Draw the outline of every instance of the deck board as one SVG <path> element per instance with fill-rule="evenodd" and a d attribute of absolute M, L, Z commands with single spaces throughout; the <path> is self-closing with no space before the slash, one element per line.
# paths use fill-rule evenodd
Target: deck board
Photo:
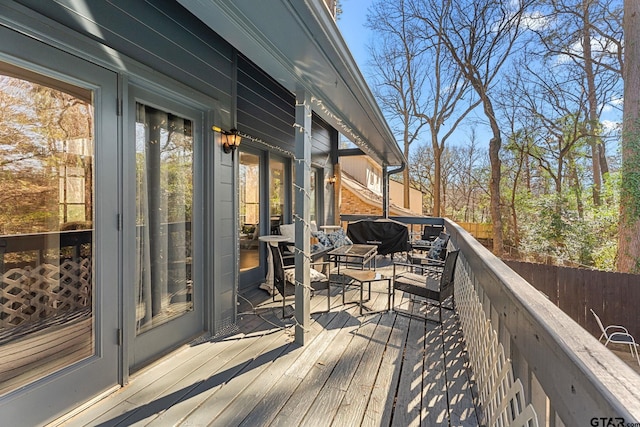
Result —
<path fill-rule="evenodd" d="M 366 412 L 368 403 L 373 392 L 376 378 L 376 374 L 380 365 L 384 354 L 385 346 L 390 336 L 393 324 L 391 324 L 392 316 L 375 316 L 372 320 L 370 324 L 376 327 L 364 347 L 363 356 L 353 379 L 350 384 L 334 418 L 332 424 L 337 426 L 354 425 L 361 425 Z"/>
<path fill-rule="evenodd" d="M 201 382 L 198 387 L 192 389 L 180 402 L 165 411 L 150 424 L 159 426 L 174 425 L 187 418 L 194 425 L 205 425 L 213 420 L 211 414 L 222 414 L 228 412 L 225 407 L 231 404 L 238 395 L 246 388 L 256 382 L 261 373 L 267 369 L 271 370 L 271 364 L 285 355 L 291 352 L 293 345 L 288 336 L 279 333 L 273 334 L 268 329 L 265 334 L 259 337 L 263 342 L 259 345 L 256 343 L 249 347 L 239 355 L 229 360 L 221 369 L 226 367 L 230 371 L 222 373 L 217 380 L 221 383 L 210 388 L 213 383 L 207 379 L 200 379 Z M 313 306 L 317 305 L 319 298 L 315 298 Z M 236 366 L 227 367 L 230 364 L 236 364 Z M 211 365 L 207 367 L 208 371 L 212 369 Z M 261 377 L 259 383 L 265 380 Z M 280 306 L 277 301 L 278 311 Z M 234 381 L 229 381 L 232 377 Z"/>
<path fill-rule="evenodd" d="M 337 288 L 332 290 L 332 312 L 313 314 L 308 333 L 308 344 L 303 347 L 293 343 L 291 320 L 280 321 L 281 302 L 271 300 L 264 291 L 252 290 L 243 294 L 249 301 L 240 300 L 238 329 L 227 336 L 200 340 L 184 347 L 132 376 L 129 384 L 63 423 L 64 426 L 167 425 L 200 426 L 277 426 L 306 425 L 310 426 L 381 425 L 478 425 L 475 402 L 460 332 L 454 312 L 445 310 L 443 327 L 433 322 L 404 316 L 392 311 L 360 316 L 357 304 L 340 305 L 341 297 Z M 424 304 L 410 302 L 398 291 L 396 303 L 404 301 L 404 307 L 424 313 Z M 378 309 L 386 307 L 386 295 L 374 293 L 367 305 Z M 312 310 L 326 308 L 326 291 L 319 291 L 312 301 Z M 428 316 L 437 318 L 437 312 L 432 306 Z"/>
<path fill-rule="evenodd" d="M 424 339 L 425 335 L 424 322 L 415 318 L 410 318 L 407 335 L 404 348 L 404 354 L 401 361 L 402 367 L 396 396 L 396 400 L 392 422 L 395 425 L 410 426 L 419 426 L 421 417 L 422 385 L 421 373 L 423 372 L 424 348 Z"/>
<path fill-rule="evenodd" d="M 287 367 L 287 361 L 283 361 L 283 374 L 268 391 L 263 398 L 239 425 L 244 426 L 268 425 L 276 418 L 293 393 L 312 370 L 319 361 L 320 357 L 333 342 L 333 338 L 339 334 L 343 326 L 349 321 L 351 314 L 344 312 L 325 314 L 315 325 L 325 324 L 326 329 L 322 331 L 322 339 L 313 339 L 309 344 L 305 346 L 298 358 Z"/>
<path fill-rule="evenodd" d="M 373 388 L 362 423 L 362 426 L 391 425 L 391 423 L 399 380 L 401 372 L 401 363 L 398 363 L 404 353 L 408 327 L 410 321 L 407 317 L 391 315 L 393 316 L 385 316 L 385 320 L 393 325 L 389 338 L 385 346 L 383 355 L 380 366 L 378 368 Z"/>

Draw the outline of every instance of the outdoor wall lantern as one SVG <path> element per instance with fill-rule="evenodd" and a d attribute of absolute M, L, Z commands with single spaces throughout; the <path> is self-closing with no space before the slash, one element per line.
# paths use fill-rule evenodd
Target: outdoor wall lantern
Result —
<path fill-rule="evenodd" d="M 212 130 L 221 133 L 223 150 L 226 153 L 233 153 L 240 144 L 242 138 L 238 133 L 238 129 L 231 129 L 230 131 L 226 131 L 216 126 L 212 126 Z"/>
<path fill-rule="evenodd" d="M 338 178 L 334 175 L 330 177 L 329 176 L 328 183 L 332 185 L 336 183 L 337 179 Z"/>

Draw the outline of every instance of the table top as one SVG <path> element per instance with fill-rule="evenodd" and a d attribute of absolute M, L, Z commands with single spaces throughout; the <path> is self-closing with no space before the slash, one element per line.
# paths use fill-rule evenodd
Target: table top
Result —
<path fill-rule="evenodd" d="M 286 237 L 281 235 L 265 235 L 257 237 L 259 240 L 265 242 L 286 242 L 290 239 Z"/>
<path fill-rule="evenodd" d="M 342 228 L 342 226 L 338 225 L 323 225 L 318 227 L 321 229 L 324 230 L 336 230 Z"/>
<path fill-rule="evenodd" d="M 362 282 L 377 281 L 385 278 L 379 273 L 373 270 L 360 270 L 356 269 L 346 268 L 340 272 L 348 277 L 358 280 Z"/>
<path fill-rule="evenodd" d="M 365 258 L 370 255 L 377 251 L 377 245 L 355 244 L 352 245 L 347 245 L 341 246 L 332 250 L 328 252 L 328 255 L 336 256 L 343 256 L 360 257 Z"/>

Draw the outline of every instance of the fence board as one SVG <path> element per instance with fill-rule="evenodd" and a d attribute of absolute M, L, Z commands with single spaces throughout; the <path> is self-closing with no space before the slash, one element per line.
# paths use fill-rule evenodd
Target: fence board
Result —
<path fill-rule="evenodd" d="M 537 289 L 547 295 L 549 299 L 594 336 L 599 337 L 600 333 L 599 329 L 589 310 L 593 309 L 600 317 L 605 325 L 614 324 L 626 326 L 634 337 L 640 337 L 640 312 L 634 308 L 640 300 L 640 275 L 601 271 L 516 261 L 505 261 L 509 266 Z"/>
<path fill-rule="evenodd" d="M 623 312 L 625 313 L 631 334 L 638 340 L 640 339 L 640 310 L 637 308 L 640 301 L 640 277 L 636 275 L 626 274 L 625 281 L 628 292 L 626 304 L 623 308 Z"/>
<path fill-rule="evenodd" d="M 600 333 L 600 329 L 595 320 L 595 319 L 589 310 L 592 309 L 600 316 L 603 312 L 604 302 L 606 300 L 605 291 L 607 288 L 603 283 L 606 277 L 601 274 L 601 272 L 594 271 L 585 282 L 586 291 L 585 289 L 585 323 L 581 325 L 594 336 L 599 337 Z"/>

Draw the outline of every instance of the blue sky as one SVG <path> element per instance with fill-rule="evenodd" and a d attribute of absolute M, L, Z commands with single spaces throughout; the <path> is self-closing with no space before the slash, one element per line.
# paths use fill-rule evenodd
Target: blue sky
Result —
<path fill-rule="evenodd" d="M 343 11 L 338 21 L 338 26 L 352 53 L 363 73 L 367 58 L 367 50 L 366 46 L 370 37 L 370 33 L 365 26 L 368 9 L 373 0 L 342 0 L 341 4 Z"/>
<path fill-rule="evenodd" d="M 365 27 L 368 11 L 374 0 L 341 0 L 341 6 L 343 11 L 337 22 L 339 28 L 345 40 L 361 71 L 367 80 L 369 72 L 366 68 L 368 57 L 368 51 L 367 44 L 370 43 L 373 34 Z M 455 144 L 468 140 L 468 129 L 462 126 L 453 134 L 459 136 L 450 138 L 451 143 Z M 481 125 L 477 125 L 477 137 L 480 144 L 485 143 L 488 147 L 488 142 L 490 135 Z M 423 139 L 421 138 L 413 144 L 410 149 L 415 150 L 419 144 L 423 143 Z"/>
<path fill-rule="evenodd" d="M 341 0 L 341 6 L 343 11 L 337 22 L 339 28 L 348 46 L 363 74 L 367 79 L 369 72 L 366 68 L 368 57 L 367 44 L 371 42 L 373 35 L 365 26 L 368 11 L 374 0 Z M 488 147 L 488 142 L 491 135 L 487 126 L 477 122 L 478 118 L 482 121 L 482 115 L 477 112 L 471 115 L 475 120 L 477 142 L 482 146 L 486 144 Z M 468 141 L 470 130 L 468 126 L 461 126 L 454 134 L 450 141 L 453 145 L 464 144 Z M 620 111 L 609 111 L 606 108 L 602 117 L 603 123 L 607 128 L 611 123 L 620 122 Z M 416 145 L 421 143 L 421 141 L 417 141 Z M 415 149 L 414 144 L 412 144 L 412 149 Z M 612 152 L 615 147 L 611 147 Z"/>

